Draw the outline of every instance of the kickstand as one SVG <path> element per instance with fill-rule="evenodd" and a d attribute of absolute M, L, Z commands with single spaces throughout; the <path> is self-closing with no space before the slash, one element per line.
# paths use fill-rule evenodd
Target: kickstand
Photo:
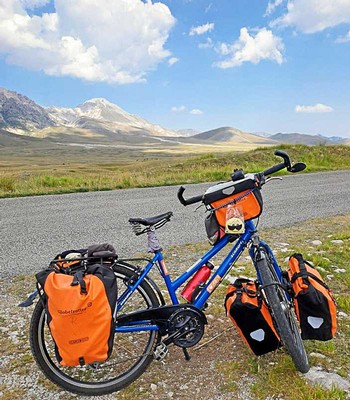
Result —
<path fill-rule="evenodd" d="M 182 350 L 183 348 L 183 351 L 185 358 L 186 361 L 190 361 L 191 359 L 191 357 L 186 347 L 185 349 L 183 346 Z"/>

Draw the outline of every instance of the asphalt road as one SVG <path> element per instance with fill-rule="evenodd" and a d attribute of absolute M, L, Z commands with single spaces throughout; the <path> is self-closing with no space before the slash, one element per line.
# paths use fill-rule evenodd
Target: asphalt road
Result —
<path fill-rule="evenodd" d="M 100 192 L 7 199 L 0 199 L 0 273 L 2 278 L 22 274 L 34 273 L 47 265 L 49 260 L 62 250 L 86 247 L 90 244 L 108 242 L 114 244 L 120 257 L 127 257 L 146 249 L 146 236 L 136 237 L 132 232 L 128 223 L 128 217 L 147 217 L 169 211 L 174 211 L 174 218 L 159 231 L 158 235 L 164 248 L 170 245 L 206 240 L 204 224 L 204 207 L 195 212 L 196 205 L 184 207 L 178 202 L 176 195 L 178 187 L 156 187 L 158 188 L 135 189 Z M 282 181 L 273 181 L 263 187 L 264 211 L 260 219 L 260 227 L 271 227 L 284 226 L 315 217 L 324 217 L 350 212 L 350 170 L 333 172 L 285 176 Z M 187 185 L 185 197 L 201 194 L 210 184 Z"/>

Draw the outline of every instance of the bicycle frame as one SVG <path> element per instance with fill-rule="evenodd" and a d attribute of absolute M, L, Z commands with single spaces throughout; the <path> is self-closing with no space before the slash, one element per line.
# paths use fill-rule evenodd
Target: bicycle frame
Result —
<path fill-rule="evenodd" d="M 230 236 L 226 235 L 205 254 L 182 274 L 174 280 L 172 280 L 164 260 L 161 250 L 156 250 L 154 256 L 144 268 L 136 282 L 129 286 L 127 290 L 118 298 L 115 315 L 121 310 L 126 302 L 156 264 L 165 283 L 171 300 L 173 305 L 179 304 L 179 300 L 175 292 L 207 262 L 229 244 L 230 240 Z M 220 265 L 218 269 L 214 272 L 206 284 L 201 290 L 192 305 L 198 309 L 202 309 L 209 298 L 222 281 L 232 266 L 238 259 L 241 254 L 247 246 L 249 242 L 257 231 L 253 221 L 245 221 L 245 233 L 241 235 Z M 115 328 L 116 332 L 129 332 L 151 330 L 159 330 L 158 326 L 150 323 L 152 321 L 138 321 L 137 324 L 133 323 L 129 323 Z M 259 245 L 264 246 L 270 255 L 278 277 L 281 281 L 281 272 L 276 260 L 269 246 L 264 241 L 259 241 Z M 249 252 L 253 261 L 254 259 L 254 251 L 252 247 Z M 257 270 L 258 278 L 260 281 L 260 277 Z"/>

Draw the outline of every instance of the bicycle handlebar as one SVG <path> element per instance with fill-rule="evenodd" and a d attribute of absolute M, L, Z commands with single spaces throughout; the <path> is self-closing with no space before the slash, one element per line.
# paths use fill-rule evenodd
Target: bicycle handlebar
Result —
<path fill-rule="evenodd" d="M 296 163 L 292 165 L 289 155 L 285 152 L 281 150 L 277 150 L 273 153 L 277 156 L 283 158 L 283 162 L 275 165 L 255 175 L 262 177 L 275 173 L 285 168 L 290 172 L 295 173 L 301 171 L 306 168 L 306 163 Z M 178 191 L 177 196 L 182 205 L 186 206 L 200 202 L 203 198 L 203 194 L 186 199 L 182 196 L 185 190 L 185 187 L 181 186 Z"/>
<path fill-rule="evenodd" d="M 289 155 L 285 152 L 280 150 L 276 150 L 274 153 L 275 155 L 283 158 L 284 162 L 271 167 L 263 171 L 259 174 L 257 175 L 264 175 L 264 176 L 272 174 L 276 172 L 285 168 L 290 172 L 294 173 L 299 172 L 305 169 L 307 164 L 299 162 L 292 165 L 290 159 Z"/>
<path fill-rule="evenodd" d="M 178 191 L 177 196 L 182 205 L 186 206 L 189 205 L 194 204 L 198 202 L 202 201 L 203 196 L 201 195 L 196 196 L 186 199 L 183 196 L 184 190 L 185 192 L 185 187 L 181 186 Z"/>
<path fill-rule="evenodd" d="M 270 175 L 283 169 L 286 167 L 284 163 L 285 162 L 278 164 L 271 167 L 265 170 L 258 174 L 262 175 L 267 176 L 265 175 Z"/>

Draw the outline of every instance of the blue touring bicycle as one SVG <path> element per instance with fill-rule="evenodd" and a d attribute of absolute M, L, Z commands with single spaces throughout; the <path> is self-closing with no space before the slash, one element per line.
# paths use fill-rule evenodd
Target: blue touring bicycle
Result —
<path fill-rule="evenodd" d="M 204 312 L 209 298 L 223 280 L 242 253 L 247 247 L 256 270 L 261 292 L 271 312 L 276 330 L 280 336 L 282 342 L 298 370 L 305 373 L 309 370 L 308 360 L 300 334 L 291 299 L 288 292 L 285 278 L 269 246 L 259 238 L 258 231 L 252 219 L 245 222 L 245 232 L 240 235 L 224 234 L 216 244 L 193 265 L 175 279 L 170 276 L 155 231 L 170 221 L 173 213 L 170 212 L 150 218 L 133 218 L 129 220 L 136 235 L 146 234 L 148 238 L 148 249 L 153 255 L 153 259 L 115 259 L 112 266 L 118 283 L 118 301 L 114 312 L 115 322 L 115 335 L 113 352 L 106 362 L 74 367 L 66 367 L 59 364 L 55 354 L 55 346 L 46 322 L 47 316 L 42 302 L 38 301 L 33 313 L 30 329 L 30 337 L 32 352 L 39 366 L 49 379 L 69 391 L 85 395 L 102 395 L 120 390 L 134 381 L 142 374 L 154 359 L 159 360 L 165 357 L 171 344 L 182 347 L 186 359 L 190 359 L 188 349 L 198 343 L 202 337 L 207 320 Z M 179 289 L 218 253 L 227 246 L 231 249 L 217 269 L 213 270 L 209 278 L 205 284 L 197 286 L 189 301 L 185 301 L 178 295 Z M 275 155 L 283 158 L 283 162 L 256 174 L 240 175 L 243 180 L 248 178 L 254 182 L 254 189 L 260 192 L 263 185 L 272 179 L 270 175 L 285 168 L 290 172 L 298 172 L 306 168 L 304 163 L 292 164 L 287 153 L 276 149 Z M 153 268 L 158 269 L 167 289 L 171 303 L 166 305 L 162 292 L 149 275 Z M 205 194 L 186 199 L 183 196 L 185 189 L 180 187 L 177 197 L 184 206 L 205 201 Z M 231 181 L 231 186 L 237 183 Z"/>

